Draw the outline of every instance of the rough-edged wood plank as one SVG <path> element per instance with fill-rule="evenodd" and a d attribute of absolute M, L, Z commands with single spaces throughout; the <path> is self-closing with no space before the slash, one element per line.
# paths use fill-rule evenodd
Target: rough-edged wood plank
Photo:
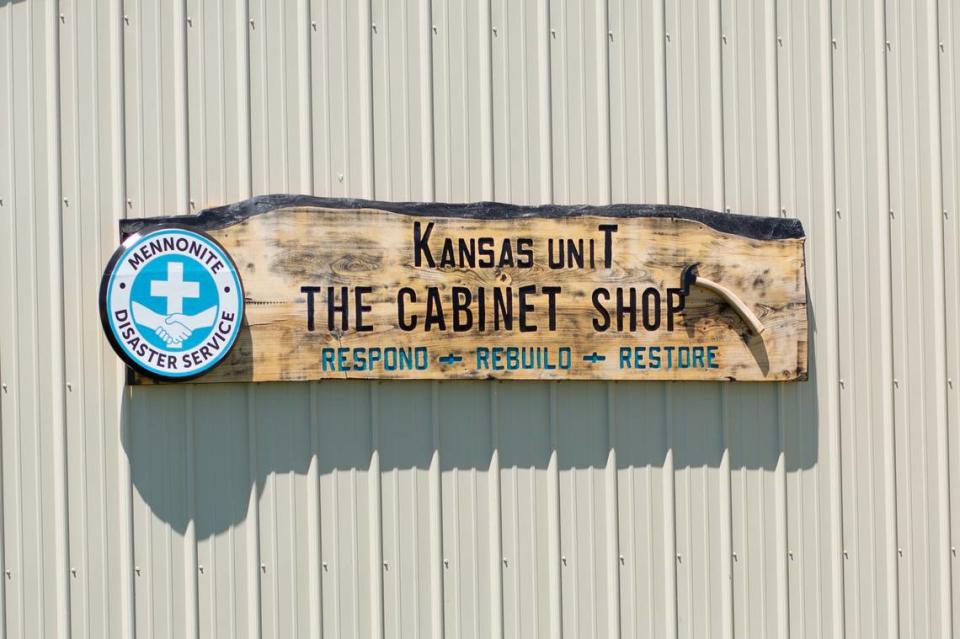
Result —
<path fill-rule="evenodd" d="M 263 381 L 350 378 L 646 379 L 783 381 L 807 379 L 807 329 L 803 231 L 797 220 L 734 215 L 676 206 L 524 207 L 492 203 L 462 205 L 370 202 L 294 196 L 265 196 L 174 221 L 210 233 L 235 260 L 243 281 L 246 303 L 242 331 L 231 354 L 216 368 L 195 381 Z M 758 336 L 716 291 L 694 285 L 681 294 L 683 267 L 699 262 L 699 276 L 723 286 L 754 313 L 764 328 Z M 577 250 L 583 244 L 584 266 L 551 268 L 548 256 L 572 240 Z M 494 294 L 512 298 L 512 327 L 494 329 Z M 334 303 L 341 304 L 341 287 L 348 287 L 347 329 L 336 311 L 332 329 L 328 323 L 328 287 L 334 287 Z M 618 331 L 616 290 L 620 288 L 626 305 L 635 290 L 637 311 L 635 329 L 627 312 Z M 453 296 L 463 301 L 469 291 L 472 325 L 455 327 Z M 172 218 L 123 220 L 120 231 L 127 236 Z M 435 320 L 427 331 L 429 287 L 435 287 L 445 325 Z M 365 332 L 357 331 L 356 287 L 370 287 L 362 297 Z M 308 330 L 308 294 L 303 287 L 313 287 L 314 330 Z M 554 328 L 550 330 L 549 296 L 543 287 L 554 287 Z M 475 263 L 461 259 L 460 240 L 473 248 Z M 479 330 L 481 290 L 484 297 L 485 326 Z M 404 305 L 402 317 L 398 316 L 398 293 L 405 288 Z M 400 367 L 401 353 L 410 353 L 414 364 Z M 444 246 L 449 238 L 453 260 L 445 259 Z M 521 322 L 521 301 L 532 305 Z M 636 352 L 641 352 L 644 368 L 637 368 Z M 371 366 L 371 354 L 378 353 L 381 359 Z M 417 248 L 417 230 L 426 243 Z M 459 312 L 459 320 L 466 325 L 467 312 Z M 659 347 L 660 367 L 652 363 Z M 502 255 L 507 246 L 513 261 Z"/>

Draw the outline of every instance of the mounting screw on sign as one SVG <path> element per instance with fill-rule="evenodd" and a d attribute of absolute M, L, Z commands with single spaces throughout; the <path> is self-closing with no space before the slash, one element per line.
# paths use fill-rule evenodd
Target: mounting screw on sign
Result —
<path fill-rule="evenodd" d="M 159 380 L 175 381 L 195 378 L 219 364 L 230 352 L 240 331 L 244 312 L 243 287 L 236 265 L 221 245 L 206 233 L 173 224 L 167 224 L 150 228 L 130 236 L 114 254 L 104 272 L 100 288 L 100 313 L 104 332 L 117 354 L 137 371 Z"/>

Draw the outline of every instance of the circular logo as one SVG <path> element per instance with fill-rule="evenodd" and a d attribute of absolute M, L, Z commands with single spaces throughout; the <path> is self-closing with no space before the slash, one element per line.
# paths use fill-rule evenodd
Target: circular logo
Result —
<path fill-rule="evenodd" d="M 130 365 L 144 374 L 163 380 L 184 380 L 199 376 L 218 364 L 230 351 L 240 330 L 243 313 L 243 288 L 235 265 L 220 244 L 207 234 L 176 225 L 164 225 L 149 229 L 128 238 L 112 257 L 105 271 L 100 288 L 100 313 L 105 332 L 115 351 Z"/>

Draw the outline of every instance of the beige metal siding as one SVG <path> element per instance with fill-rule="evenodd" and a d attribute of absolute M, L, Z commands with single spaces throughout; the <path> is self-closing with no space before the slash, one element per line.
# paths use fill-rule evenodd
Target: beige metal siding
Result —
<path fill-rule="evenodd" d="M 0 0 L 0 383 L 2 506 L 0 626 L 8 637 L 422 637 L 945 636 L 960 632 L 960 140 L 960 6 L 950 0 L 605 0 L 174 0 Z M 801 219 L 807 232 L 811 381 L 791 384 L 603 383 L 323 383 L 123 388 L 123 368 L 100 334 L 96 295 L 102 266 L 116 245 L 119 217 L 185 213 L 271 191 L 408 200 L 543 202 L 665 202 Z"/>

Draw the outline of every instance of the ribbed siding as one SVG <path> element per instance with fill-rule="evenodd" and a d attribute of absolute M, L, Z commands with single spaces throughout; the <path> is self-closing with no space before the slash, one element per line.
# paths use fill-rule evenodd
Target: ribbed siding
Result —
<path fill-rule="evenodd" d="M 303 637 L 938 636 L 960 633 L 960 443 L 960 127 L 960 9 L 942 0 L 828 2 L 648 0 L 429 1 L 346 0 L 125 0 L 0 0 L 0 274 L 0 383 L 2 510 L 0 617 L 5 636 Z M 797 217 L 804 222 L 810 306 L 810 382 L 794 384 L 532 383 L 324 383 L 123 388 L 123 369 L 101 336 L 94 292 L 123 216 L 177 215 L 271 191 L 411 200 L 542 202 L 670 202 L 752 214 Z"/>

